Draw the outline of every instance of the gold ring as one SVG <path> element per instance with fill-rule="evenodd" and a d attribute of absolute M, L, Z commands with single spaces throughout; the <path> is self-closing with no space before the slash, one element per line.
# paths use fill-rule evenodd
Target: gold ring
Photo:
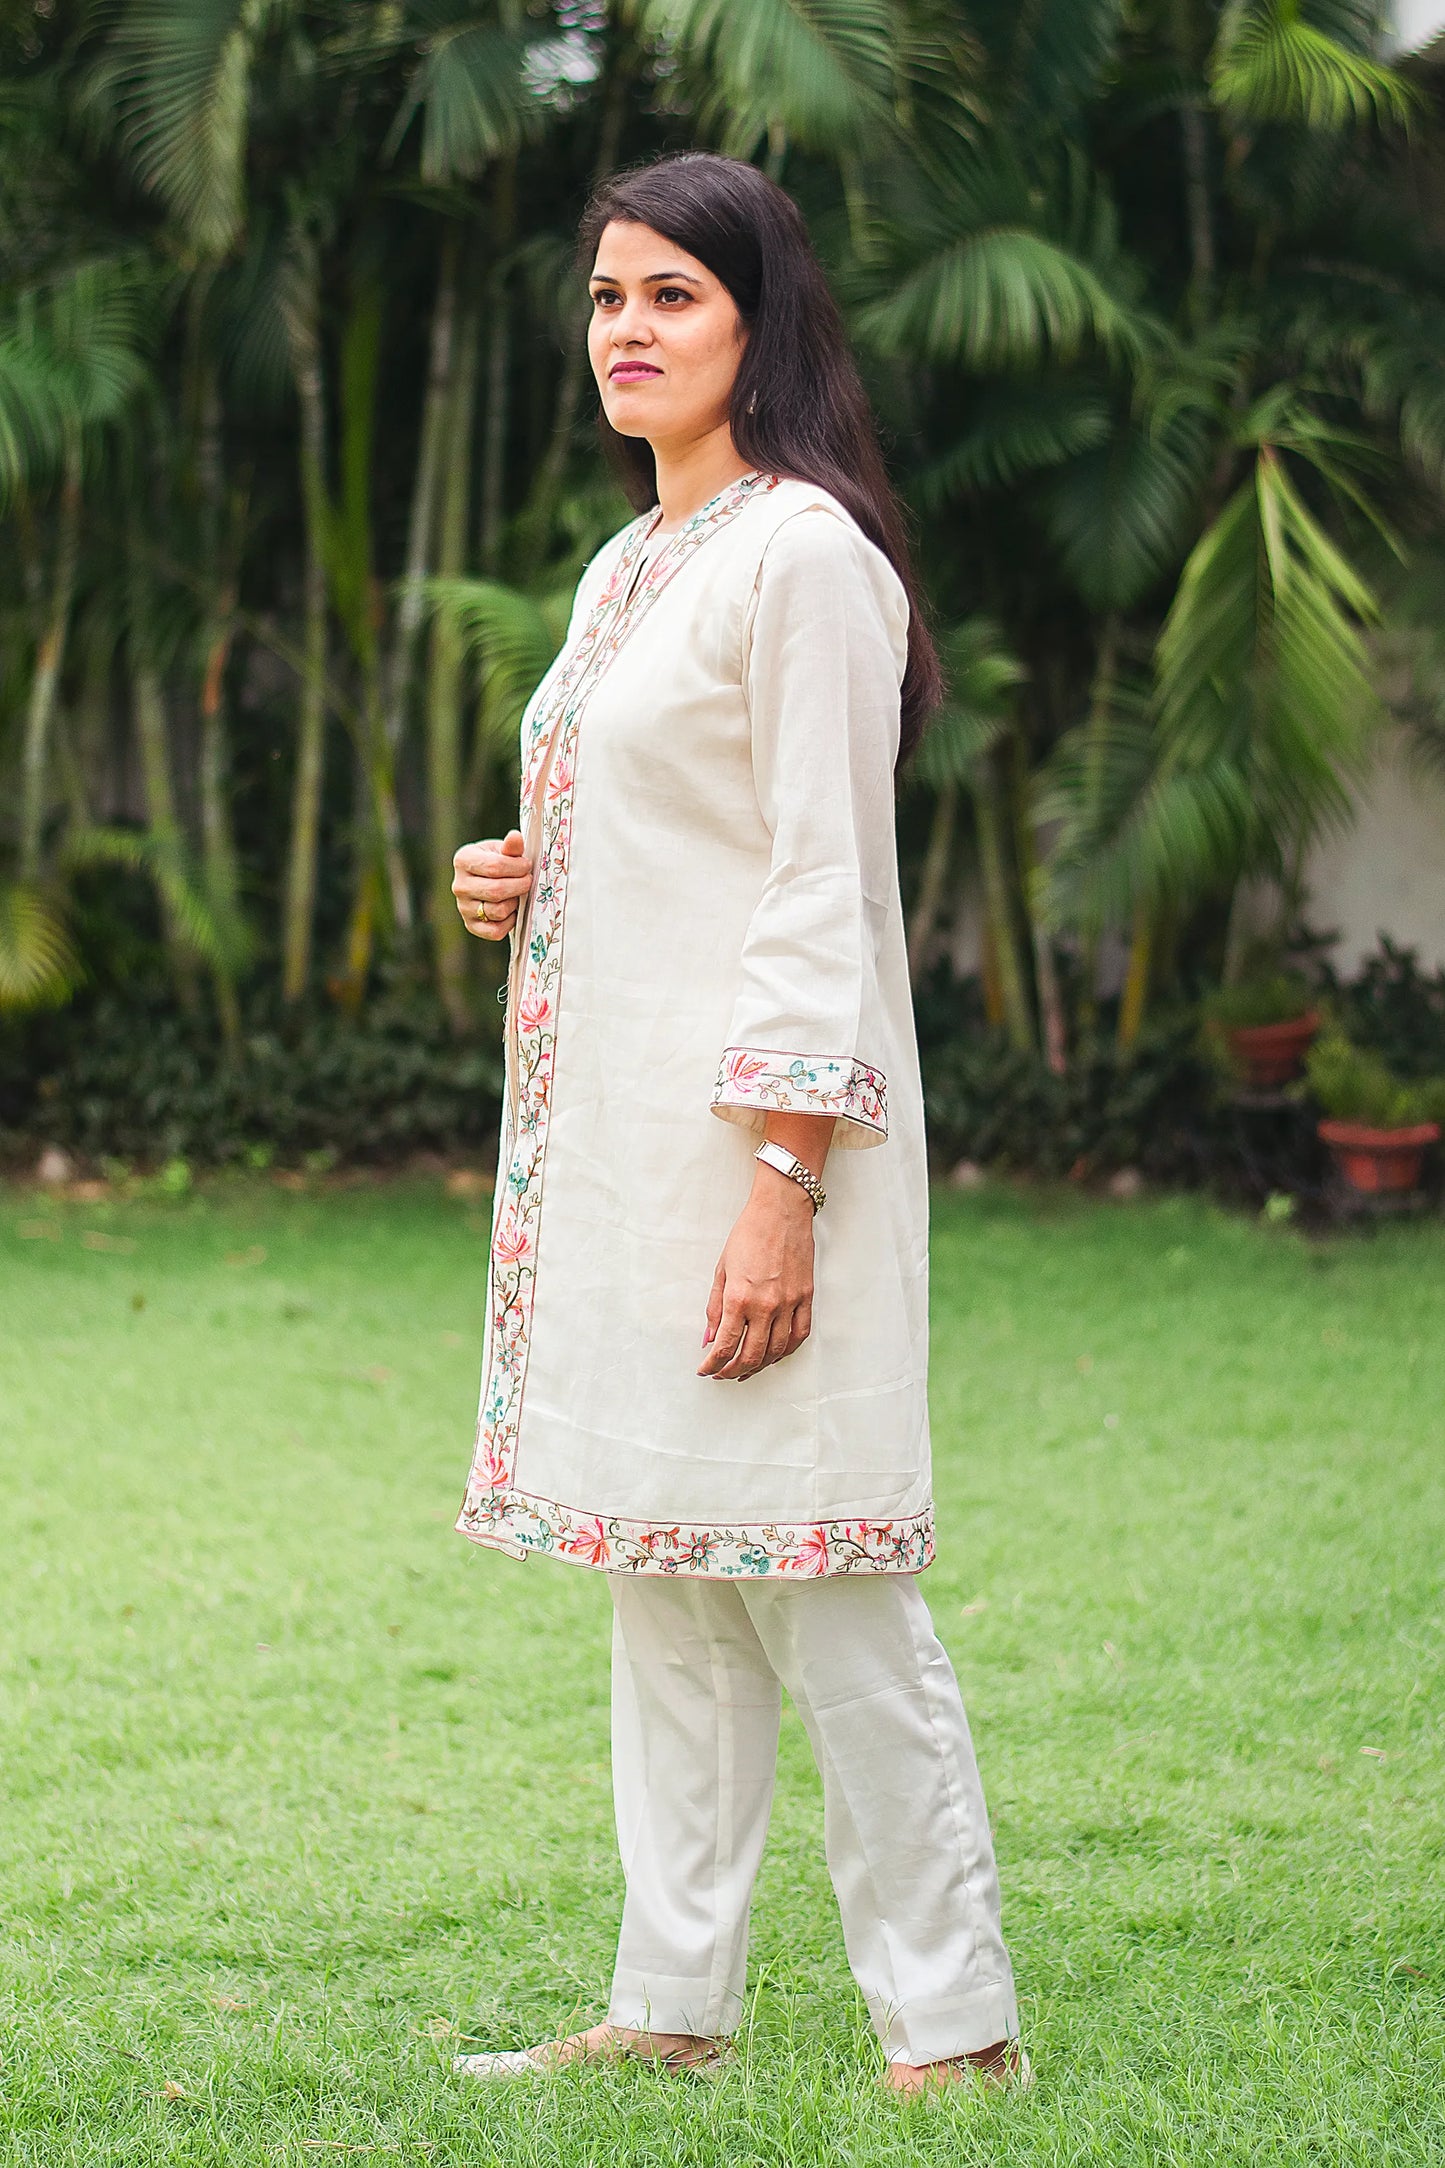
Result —
<path fill-rule="evenodd" d="M 478 922 L 490 922 L 490 917 L 486 901 L 482 901 L 477 907 L 475 915 Z"/>

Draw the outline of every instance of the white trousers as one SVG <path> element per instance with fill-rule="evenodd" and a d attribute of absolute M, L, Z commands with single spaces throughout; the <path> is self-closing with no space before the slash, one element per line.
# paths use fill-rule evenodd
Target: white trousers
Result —
<path fill-rule="evenodd" d="M 982 2048 L 1018 2032 L 1011 1966 L 1000 1932 L 1000 1894 L 982 1786 L 956 1677 L 913 1577 L 881 1574 L 789 1584 L 613 1576 L 613 1780 L 626 1894 L 608 2018 L 619 2026 L 712 2036 L 735 2030 L 743 2007 L 749 1910 L 773 1794 L 782 1683 L 804 1720 L 824 1785 L 826 1859 L 840 1909 L 849 1963 L 889 2059 L 917 2064 Z"/>

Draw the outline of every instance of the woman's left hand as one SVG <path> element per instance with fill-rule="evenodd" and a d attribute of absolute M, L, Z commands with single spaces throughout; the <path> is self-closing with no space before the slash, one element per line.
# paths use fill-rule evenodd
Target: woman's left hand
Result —
<path fill-rule="evenodd" d="M 734 1225 L 718 1264 L 707 1309 L 706 1353 L 697 1375 L 742 1380 L 793 1352 L 810 1335 L 814 1274 L 813 1204 L 806 1191 L 791 1178 L 760 1162 L 749 1199 Z"/>

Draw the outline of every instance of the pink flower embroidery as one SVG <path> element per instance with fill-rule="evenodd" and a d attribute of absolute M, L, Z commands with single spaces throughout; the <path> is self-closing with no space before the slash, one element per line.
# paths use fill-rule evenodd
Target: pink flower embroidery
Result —
<path fill-rule="evenodd" d="M 732 1050 L 726 1058 L 726 1073 L 729 1082 L 739 1089 L 746 1089 L 748 1085 L 767 1073 L 769 1063 L 764 1057 L 751 1053 L 745 1049 Z"/>
<path fill-rule="evenodd" d="M 500 1226 L 493 1247 L 493 1255 L 499 1263 L 511 1264 L 523 1262 L 532 1256 L 532 1240 L 528 1228 L 510 1213 Z"/>
<path fill-rule="evenodd" d="M 779 1569 L 802 1577 L 813 1577 L 826 1575 L 829 1565 L 829 1547 L 826 1527 L 816 1526 L 800 1532 L 801 1539 L 795 1548 L 781 1560 Z"/>
<path fill-rule="evenodd" d="M 602 1521 L 596 1517 L 576 1523 L 562 1538 L 561 1549 L 591 1566 L 605 1567 L 610 1557 L 610 1549 Z"/>
<path fill-rule="evenodd" d="M 537 1032 L 551 1021 L 552 1011 L 550 999 L 545 993 L 536 992 L 522 997 L 518 1007 L 518 1020 L 521 1030 L 527 1033 Z"/>

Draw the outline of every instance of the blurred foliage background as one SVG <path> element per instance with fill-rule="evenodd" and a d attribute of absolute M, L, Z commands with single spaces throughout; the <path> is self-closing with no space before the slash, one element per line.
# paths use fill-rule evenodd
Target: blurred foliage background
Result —
<path fill-rule="evenodd" d="M 1016 1075 L 1026 1108 L 1122 1091 L 1137 1128 L 1148 1048 L 1178 1046 L 1180 1005 L 1250 969 L 1263 882 L 1279 954 L 1298 936 L 1304 854 L 1348 806 L 1381 719 L 1379 652 L 1405 658 L 1418 756 L 1445 765 L 1439 597 L 1445 472 L 1445 136 L 1439 75 L 1387 65 L 1369 0 L 157 0 L 0 0 L 0 1113 L 0 1126 L 97 1151 L 398 1148 L 471 1139 L 496 1089 L 501 952 L 463 934 L 448 889 L 456 844 L 512 824 L 518 713 L 558 643 L 581 563 L 629 515 L 598 456 L 573 229 L 591 182 L 621 164 L 697 144 L 757 160 L 798 197 L 845 308 L 914 529 L 952 691 L 900 795 L 904 895 L 924 1045 L 980 1053 L 979 1094 Z M 979 982 L 958 987 L 949 930 L 965 890 L 983 917 Z"/>

